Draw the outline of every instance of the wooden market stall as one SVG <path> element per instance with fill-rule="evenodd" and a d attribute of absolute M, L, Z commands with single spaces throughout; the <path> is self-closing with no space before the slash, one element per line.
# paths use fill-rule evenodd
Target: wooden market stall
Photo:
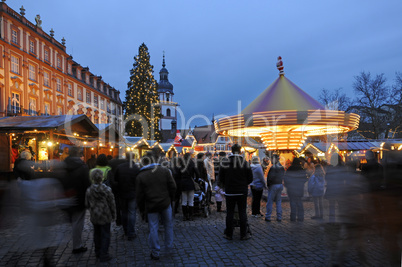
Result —
<path fill-rule="evenodd" d="M 84 147 L 85 143 L 94 141 L 98 139 L 98 129 L 89 119 L 86 115 L 62 115 L 58 116 L 28 116 L 6 117 L 0 119 L 0 142 L 1 146 L 0 153 L 0 171 L 3 175 L 2 179 L 13 171 L 13 164 L 16 158 L 22 150 L 29 149 L 36 163 L 45 163 L 50 160 L 57 159 L 60 157 L 63 147 L 75 145 Z"/>

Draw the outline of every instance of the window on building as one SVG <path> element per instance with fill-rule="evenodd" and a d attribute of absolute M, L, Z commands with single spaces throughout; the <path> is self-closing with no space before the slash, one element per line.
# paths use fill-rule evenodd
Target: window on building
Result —
<path fill-rule="evenodd" d="M 72 66 L 69 62 L 67 69 L 69 75 L 70 74 L 71 76 L 72 72 Z"/>
<path fill-rule="evenodd" d="M 166 116 L 170 117 L 171 115 L 171 110 L 168 108 L 166 111 Z"/>
<path fill-rule="evenodd" d="M 57 109 L 57 114 L 59 115 L 63 115 L 62 108 L 63 107 L 58 106 Z"/>
<path fill-rule="evenodd" d="M 44 72 L 44 86 L 50 87 L 50 76 L 49 72 L 45 71 Z"/>
<path fill-rule="evenodd" d="M 77 91 L 77 99 L 81 101 L 83 100 L 83 89 L 82 88 L 78 88 Z"/>
<path fill-rule="evenodd" d="M 30 98 L 29 101 L 29 112 L 28 110 L 29 115 L 34 116 L 32 115 L 36 115 L 36 99 L 34 98 Z"/>
<path fill-rule="evenodd" d="M 86 103 L 91 104 L 91 92 L 86 92 Z"/>
<path fill-rule="evenodd" d="M 94 124 L 99 124 L 99 117 L 95 117 L 94 120 Z"/>
<path fill-rule="evenodd" d="M 57 56 L 57 68 L 61 68 L 62 66 L 61 67 L 62 64 L 61 63 L 62 61 L 60 56 Z"/>
<path fill-rule="evenodd" d="M 94 105 L 97 109 L 98 107 L 98 97 L 96 94 L 94 97 Z"/>
<path fill-rule="evenodd" d="M 168 92 L 166 95 L 166 101 L 169 102 L 169 98 L 170 96 Z"/>
<path fill-rule="evenodd" d="M 36 81 L 36 69 L 35 65 L 31 64 L 29 64 L 29 79 L 35 81 Z"/>
<path fill-rule="evenodd" d="M 100 101 L 101 105 L 101 109 L 104 110 L 105 110 L 105 105 L 104 100 L 102 97 Z"/>
<path fill-rule="evenodd" d="M 89 79 L 89 75 L 86 74 L 85 77 L 86 75 L 85 80 L 86 78 L 86 83 L 89 84 L 90 84 Z"/>
<path fill-rule="evenodd" d="M 111 111 L 110 107 L 110 103 L 108 100 L 107 105 L 107 112 L 110 113 Z"/>
<path fill-rule="evenodd" d="M 20 74 L 20 59 L 17 57 L 13 55 L 11 55 L 11 72 L 12 72 L 16 74 Z"/>
<path fill-rule="evenodd" d="M 68 90 L 68 96 L 69 96 L 73 97 L 73 93 L 72 84 L 70 83 L 67 84 Z"/>
<path fill-rule="evenodd" d="M 49 62 L 50 62 L 49 56 L 50 52 L 46 47 L 44 50 L 44 61 Z"/>
<path fill-rule="evenodd" d="M 116 115 L 116 107 L 114 103 L 111 103 L 111 111 L 113 115 Z"/>
<path fill-rule="evenodd" d="M 56 89 L 58 92 L 62 92 L 62 86 L 61 79 L 60 78 L 56 78 Z"/>
<path fill-rule="evenodd" d="M 33 54 L 36 54 L 35 43 L 35 41 L 31 39 L 29 41 L 29 52 Z"/>
<path fill-rule="evenodd" d="M 18 31 L 16 29 L 12 29 L 11 32 L 12 37 L 11 38 L 12 43 L 19 45 L 17 44 L 19 44 L 18 39 Z"/>
<path fill-rule="evenodd" d="M 12 93 L 11 106 L 11 112 L 15 114 L 16 113 L 20 113 L 20 94 L 16 93 Z"/>
<path fill-rule="evenodd" d="M 45 101 L 44 108 L 45 106 L 44 110 L 44 114 L 45 116 L 49 116 L 50 114 L 50 103 L 46 103 Z"/>

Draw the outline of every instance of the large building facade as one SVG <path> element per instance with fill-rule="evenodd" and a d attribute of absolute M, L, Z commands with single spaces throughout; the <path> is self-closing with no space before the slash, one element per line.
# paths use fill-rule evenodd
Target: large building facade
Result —
<path fill-rule="evenodd" d="M 48 34 L 42 31 L 40 15 L 35 16 L 35 24 L 24 18 L 25 11 L 22 7 L 19 13 L 13 10 L 2 1 L 0 7 L 0 117 L 9 116 L 26 115 L 41 116 L 75 114 L 86 114 L 94 124 L 110 123 L 115 125 L 116 129 L 120 130 L 122 110 L 122 104 L 120 98 L 120 92 L 102 80 L 102 77 L 91 73 L 88 67 L 84 67 L 74 61 L 72 57 L 66 53 L 66 47 L 64 38 L 59 42 L 55 40 L 53 30 Z"/>

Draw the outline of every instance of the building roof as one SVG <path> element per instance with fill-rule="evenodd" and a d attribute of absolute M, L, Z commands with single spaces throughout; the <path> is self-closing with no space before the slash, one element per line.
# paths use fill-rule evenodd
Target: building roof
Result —
<path fill-rule="evenodd" d="M 193 135 L 196 140 L 198 145 L 210 143 L 215 143 L 217 139 L 218 135 L 215 131 L 215 128 L 213 124 L 211 125 L 207 125 L 193 128 Z"/>
<path fill-rule="evenodd" d="M 169 72 L 168 71 L 165 67 L 166 66 L 165 61 L 165 57 L 163 54 L 163 62 L 162 66 L 163 66 L 159 73 L 160 73 L 160 79 L 158 83 L 158 92 L 168 92 L 172 94 L 173 94 L 173 85 L 169 82 L 168 77 Z"/>
<path fill-rule="evenodd" d="M 176 131 L 174 130 L 170 130 L 170 129 L 168 130 L 161 130 L 162 141 L 160 142 L 167 143 L 171 142 L 173 143 L 176 136 Z M 179 129 L 180 133 L 183 138 L 189 133 L 190 129 Z M 173 140 L 170 140 L 171 139 Z"/>
<path fill-rule="evenodd" d="M 24 116 L 8 117 L 0 118 L 0 132 L 23 131 L 40 130 L 44 131 L 49 130 L 62 131 L 83 132 L 89 135 L 98 135 L 98 129 L 91 121 L 86 115 L 62 115 L 58 116 Z"/>

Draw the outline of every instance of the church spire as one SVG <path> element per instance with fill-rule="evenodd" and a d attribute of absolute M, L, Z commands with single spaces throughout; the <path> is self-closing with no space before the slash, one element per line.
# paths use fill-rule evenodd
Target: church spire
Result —
<path fill-rule="evenodd" d="M 163 62 L 162 66 L 164 69 L 166 65 L 165 62 L 165 51 L 163 51 Z"/>

